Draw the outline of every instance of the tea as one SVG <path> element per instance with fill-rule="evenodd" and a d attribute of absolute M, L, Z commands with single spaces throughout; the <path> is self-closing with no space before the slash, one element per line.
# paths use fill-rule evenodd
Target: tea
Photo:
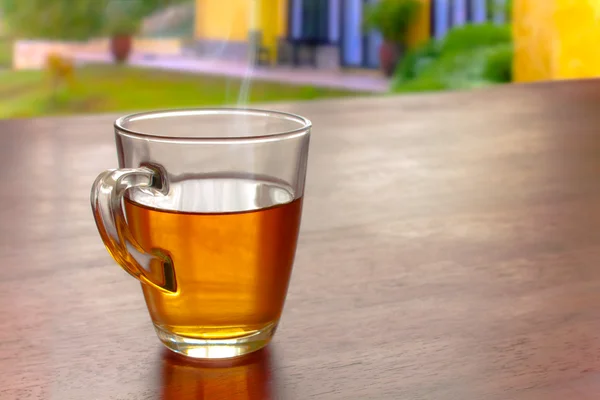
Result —
<path fill-rule="evenodd" d="M 132 192 L 124 201 L 125 212 L 133 238 L 148 252 L 158 248 L 169 254 L 173 262 L 177 287 L 176 293 L 163 292 L 148 285 L 142 287 L 152 320 L 158 329 L 193 339 L 230 339 L 242 337 L 275 327 L 282 311 L 292 268 L 301 215 L 301 198 L 296 199 L 287 189 L 272 183 L 242 179 L 213 179 L 209 180 L 189 180 L 172 185 L 170 195 L 163 198 L 147 195 L 140 191 Z M 151 270 L 150 274 L 161 274 L 159 270 Z"/>

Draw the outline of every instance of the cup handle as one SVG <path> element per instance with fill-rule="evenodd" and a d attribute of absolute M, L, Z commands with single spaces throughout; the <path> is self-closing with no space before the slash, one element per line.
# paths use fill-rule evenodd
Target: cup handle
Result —
<path fill-rule="evenodd" d="M 133 237 L 128 226 L 123 210 L 122 199 L 127 190 L 134 187 L 141 187 L 158 192 L 157 195 L 164 195 L 168 193 L 168 186 L 160 167 L 148 166 L 143 166 L 139 168 L 128 168 L 104 171 L 96 179 L 92 187 L 91 196 L 91 205 L 98 230 L 108 251 L 118 264 L 128 273 L 145 284 L 164 292 L 177 293 L 177 284 L 172 259 L 163 249 L 153 249 L 150 254 L 144 250 Z M 151 263 L 160 263 L 162 272 L 161 282 L 157 282 L 149 277 Z"/>

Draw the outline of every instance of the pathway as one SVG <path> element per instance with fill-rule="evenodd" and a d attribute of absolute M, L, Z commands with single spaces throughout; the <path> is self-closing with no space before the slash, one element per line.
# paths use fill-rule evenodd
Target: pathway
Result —
<path fill-rule="evenodd" d="M 201 59 L 188 57 L 154 57 L 135 55 L 129 60 L 129 64 L 137 67 L 175 70 L 212 75 L 229 76 L 239 78 L 247 78 L 268 81 L 274 81 L 302 85 L 312 85 L 322 87 L 336 88 L 367 92 L 382 93 L 388 90 L 389 81 L 376 73 L 366 72 L 353 72 L 322 70 L 305 67 L 293 68 L 285 66 L 269 67 L 252 67 L 246 64 L 214 60 Z M 75 58 L 80 62 L 97 62 L 106 63 L 112 61 L 108 55 L 79 53 Z"/>

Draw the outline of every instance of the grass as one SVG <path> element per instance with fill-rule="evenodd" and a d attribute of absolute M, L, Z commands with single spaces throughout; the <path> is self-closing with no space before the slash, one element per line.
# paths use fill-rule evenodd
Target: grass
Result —
<path fill-rule="evenodd" d="M 70 87 L 63 87 L 54 93 L 51 89 L 48 77 L 44 71 L 0 71 L 0 118 L 21 117 L 82 113 L 115 112 L 162 108 L 229 105 L 292 100 L 308 100 L 327 97 L 354 96 L 358 93 L 348 91 L 307 86 L 299 86 L 270 82 L 253 82 L 245 87 L 240 79 L 157 70 L 141 69 L 109 65 L 80 67 L 76 70 L 74 82 Z"/>

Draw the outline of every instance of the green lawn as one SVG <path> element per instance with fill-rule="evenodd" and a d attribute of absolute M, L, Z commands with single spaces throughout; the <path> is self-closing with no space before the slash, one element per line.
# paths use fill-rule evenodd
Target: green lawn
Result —
<path fill-rule="evenodd" d="M 81 113 L 110 112 L 179 107 L 233 105 L 250 103 L 295 100 L 307 100 L 328 97 L 353 96 L 358 94 L 348 91 L 266 82 L 253 82 L 245 87 L 240 79 L 201 75 L 168 71 L 132 68 L 109 65 L 110 66 L 87 66 L 76 69 L 74 84 L 70 87 L 65 86 L 53 94 L 47 74 L 43 71 L 0 71 L 0 118 Z"/>

